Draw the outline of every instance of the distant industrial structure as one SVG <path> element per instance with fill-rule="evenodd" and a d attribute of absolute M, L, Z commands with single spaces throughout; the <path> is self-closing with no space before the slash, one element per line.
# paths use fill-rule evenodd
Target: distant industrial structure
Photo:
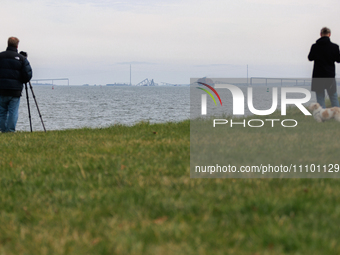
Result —
<path fill-rule="evenodd" d="M 189 86 L 189 84 L 175 84 L 163 82 L 160 84 L 154 82 L 154 79 L 149 80 L 148 78 L 145 79 L 135 85 L 131 85 L 127 83 L 118 83 L 106 84 L 106 86 L 140 86 L 138 87 L 143 86 Z"/>
<path fill-rule="evenodd" d="M 158 85 L 156 82 L 155 84 L 153 79 L 151 80 L 150 80 L 147 78 L 135 85 L 136 86 L 158 86 Z"/>
<path fill-rule="evenodd" d="M 106 84 L 106 86 L 132 86 L 126 83 L 113 83 L 111 84 Z"/>
<path fill-rule="evenodd" d="M 154 82 L 154 80 L 152 79 L 150 80 L 147 78 L 135 85 L 131 85 L 131 82 L 130 84 L 124 83 L 120 83 L 106 84 L 106 86 L 158 86 L 158 84 Z"/>
<path fill-rule="evenodd" d="M 189 86 L 189 84 L 174 84 L 163 82 L 161 82 L 161 85 L 157 83 L 154 82 L 154 79 L 150 79 L 146 78 L 140 82 L 134 85 L 133 85 L 131 80 L 132 78 L 132 74 L 131 63 L 130 65 L 130 83 L 114 83 L 106 84 L 106 86 L 115 86 L 119 87 L 124 86 Z M 84 85 L 85 87 L 85 84 Z"/>

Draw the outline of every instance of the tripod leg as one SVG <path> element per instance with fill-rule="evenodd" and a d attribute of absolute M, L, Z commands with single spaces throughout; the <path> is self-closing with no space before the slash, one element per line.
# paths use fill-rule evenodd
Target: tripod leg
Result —
<path fill-rule="evenodd" d="M 41 120 L 44 131 L 46 132 L 46 131 L 42 117 L 37 103 L 35 95 L 33 91 L 33 88 L 30 82 L 29 80 L 29 82 L 30 88 L 35 102 L 39 115 L 39 116 Z"/>
<path fill-rule="evenodd" d="M 27 86 L 27 83 L 25 83 L 26 96 L 27 102 L 28 111 L 30 126 L 30 130 L 32 133 L 32 124 L 30 111 L 29 98 Z"/>

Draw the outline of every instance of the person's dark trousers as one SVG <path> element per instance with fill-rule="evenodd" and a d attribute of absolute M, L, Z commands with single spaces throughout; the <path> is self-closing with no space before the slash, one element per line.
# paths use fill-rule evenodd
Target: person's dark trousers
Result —
<path fill-rule="evenodd" d="M 20 97 L 4 96 L 0 96 L 0 131 L 3 132 L 15 132 L 15 129 L 18 118 L 18 113 L 20 101 Z"/>
<path fill-rule="evenodd" d="M 316 95 L 317 103 L 319 103 L 322 108 L 326 108 L 325 103 L 325 90 L 320 91 L 316 92 Z M 338 95 L 337 92 L 333 93 L 330 93 L 328 90 L 327 93 L 329 97 L 331 102 L 331 106 L 334 107 L 339 107 Z"/>

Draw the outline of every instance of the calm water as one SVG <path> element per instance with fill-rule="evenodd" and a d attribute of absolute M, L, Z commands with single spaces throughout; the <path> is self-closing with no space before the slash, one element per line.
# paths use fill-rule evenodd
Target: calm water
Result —
<path fill-rule="evenodd" d="M 34 86 L 33 88 L 44 123 L 47 130 L 57 130 L 87 127 L 95 128 L 100 127 L 105 127 L 116 124 L 132 125 L 137 122 L 144 121 L 150 121 L 151 123 L 186 120 L 190 117 L 189 95 L 190 91 L 189 87 L 102 87 L 98 86 L 94 87 L 72 86 L 55 86 L 53 90 L 51 86 Z M 17 125 L 17 131 L 29 131 L 29 122 L 25 90 L 24 89 L 19 110 L 19 117 Z M 33 131 L 43 130 L 39 116 L 33 99 L 31 96 L 30 103 Z"/>

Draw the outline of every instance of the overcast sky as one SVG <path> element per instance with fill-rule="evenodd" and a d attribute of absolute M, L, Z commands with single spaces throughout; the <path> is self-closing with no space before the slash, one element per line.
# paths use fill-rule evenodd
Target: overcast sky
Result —
<path fill-rule="evenodd" d="M 1 26 L 0 41 L 0 50 L 6 50 L 8 36 L 15 36 L 20 39 L 19 50 L 27 51 L 29 60 L 32 65 L 35 79 L 50 78 L 70 78 L 70 84 L 79 85 L 86 84 L 104 84 L 118 82 L 129 82 L 129 64 L 132 64 L 132 83 L 136 84 L 146 78 L 153 79 L 157 82 L 180 83 L 189 83 L 190 77 L 246 77 L 249 64 L 249 77 L 310 77 L 313 64 L 306 59 L 311 46 L 319 37 L 320 28 L 327 25 L 332 31 L 331 41 L 340 44 L 340 2 L 336 0 L 221 0 L 202 1 L 198 0 L 129 0 L 125 1 L 85 0 L 61 0 L 57 1 L 37 0 L 2 0 L 0 11 Z"/>

